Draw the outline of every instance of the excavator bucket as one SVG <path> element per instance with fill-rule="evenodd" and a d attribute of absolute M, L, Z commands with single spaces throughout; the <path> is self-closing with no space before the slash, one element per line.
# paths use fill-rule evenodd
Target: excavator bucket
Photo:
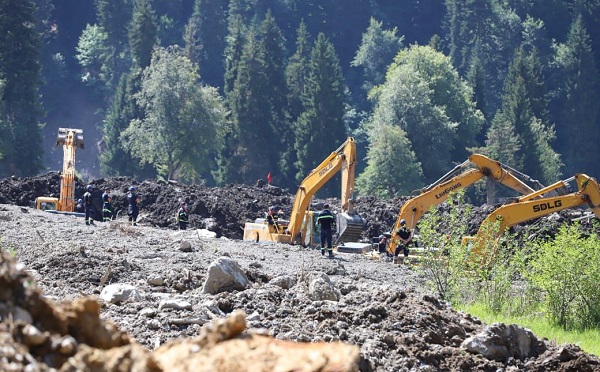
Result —
<path fill-rule="evenodd" d="M 74 147 L 84 149 L 83 130 L 81 129 L 59 128 L 58 133 L 56 145 L 59 146 L 63 145 L 69 141 L 71 135 Z"/>
<path fill-rule="evenodd" d="M 366 223 L 362 217 L 356 213 L 343 212 L 337 214 L 336 220 L 338 233 L 337 236 L 336 245 L 341 243 L 348 242 L 358 242 L 361 236 Z"/>

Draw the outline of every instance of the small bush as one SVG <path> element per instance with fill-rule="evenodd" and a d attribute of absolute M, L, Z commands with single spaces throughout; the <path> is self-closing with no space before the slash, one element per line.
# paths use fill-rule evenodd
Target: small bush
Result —
<path fill-rule="evenodd" d="M 561 227 L 554 240 L 546 242 L 535 242 L 531 244 L 533 252 L 529 270 L 526 271 L 526 276 L 530 282 L 543 291 L 547 314 L 551 321 L 567 330 L 582 330 L 600 327 L 600 288 L 598 284 L 600 280 L 600 248 L 600 239 L 594 235 L 587 237 L 582 236 L 578 224 Z"/>

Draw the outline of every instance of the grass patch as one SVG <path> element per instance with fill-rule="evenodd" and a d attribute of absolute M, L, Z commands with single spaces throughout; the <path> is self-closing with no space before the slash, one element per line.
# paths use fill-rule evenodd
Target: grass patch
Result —
<path fill-rule="evenodd" d="M 470 314 L 477 317 L 487 324 L 491 324 L 497 322 L 508 324 L 516 324 L 529 329 L 539 338 L 546 338 L 558 344 L 565 343 L 573 344 L 577 345 L 587 353 L 593 354 L 600 357 L 600 330 L 574 331 L 563 331 L 560 327 L 551 325 L 544 317 L 540 316 L 514 317 L 501 314 L 496 315 L 486 310 L 484 306 L 479 304 L 472 304 L 470 305 L 458 305 L 456 309 Z"/>

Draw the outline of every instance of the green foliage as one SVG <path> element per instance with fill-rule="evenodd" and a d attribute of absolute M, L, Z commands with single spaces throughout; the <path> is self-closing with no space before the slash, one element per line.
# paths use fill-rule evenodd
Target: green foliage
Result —
<path fill-rule="evenodd" d="M 591 41 L 581 16 L 574 20 L 565 43 L 556 46 L 556 57 L 555 62 L 563 74 L 561 80 L 563 84 L 560 91 L 559 100 L 561 104 L 560 120 L 557 124 L 557 131 L 562 141 L 561 151 L 564 155 L 564 160 L 567 174 L 579 172 L 595 174 L 599 169 L 600 157 L 594 146 L 600 139 L 600 126 L 598 125 L 600 117 L 600 109 L 598 105 L 600 94 L 598 90 L 600 86 L 600 75 L 593 54 Z"/>
<path fill-rule="evenodd" d="M 200 85 L 197 67 L 186 57 L 182 56 L 179 49 L 175 48 L 164 49 L 160 48 L 155 51 L 151 64 L 143 73 L 140 92 L 135 95 L 136 101 L 145 111 L 145 116 L 141 119 L 133 119 L 123 135 L 127 149 L 143 164 L 151 164 L 161 176 L 170 179 L 180 179 L 188 181 L 198 181 L 202 175 L 208 173 L 212 154 L 220 148 L 222 141 L 222 132 L 225 122 L 225 109 L 221 98 L 215 88 Z"/>
<path fill-rule="evenodd" d="M 555 135 L 553 127 L 542 122 L 542 118 L 547 117 L 547 106 L 544 89 L 540 74 L 539 61 L 536 56 L 535 50 L 527 53 L 524 48 L 519 48 L 510 66 L 506 80 L 502 100 L 502 109 L 496 113 L 489 131 L 486 152 L 499 161 L 509 164 L 513 164 L 521 171 L 545 183 L 552 182 L 560 177 L 561 162 L 560 157 L 553 149 L 551 145 Z"/>
<path fill-rule="evenodd" d="M 460 238 L 465 234 L 466 226 L 456 206 L 464 204 L 464 190 L 450 195 L 444 204 L 448 207 L 448 213 L 440 213 L 435 207 L 431 207 L 429 211 L 419 220 L 419 244 L 424 250 L 420 262 L 420 269 L 428 282 L 441 298 L 454 302 L 460 302 L 473 295 L 471 289 L 475 283 L 472 275 L 465 275 L 468 271 L 468 252 L 467 247 L 460 244 Z"/>
<path fill-rule="evenodd" d="M 200 66 L 200 72 L 203 80 L 207 85 L 222 87 L 224 74 L 224 57 L 223 52 L 226 46 L 227 24 L 227 0 L 195 0 L 193 13 L 186 26 L 184 34 L 184 41 L 185 45 L 184 50 L 185 55 Z"/>
<path fill-rule="evenodd" d="M 82 73 L 81 80 L 88 85 L 95 86 L 105 81 L 104 77 L 101 72 L 105 57 L 108 52 L 106 44 L 108 36 L 99 26 L 88 24 L 80 36 L 78 44 L 76 48 L 77 53 L 75 56 L 79 63 L 82 69 Z"/>
<path fill-rule="evenodd" d="M 548 317 L 556 324 L 566 329 L 574 329 L 581 330 L 600 327 L 600 291 L 598 285 L 600 278 L 600 266 L 594 264 L 600 261 L 600 239 L 595 235 L 586 237 L 582 236 L 578 224 L 568 226 L 562 226 L 553 241 L 531 243 L 531 248 L 533 252 L 529 270 L 525 272 L 527 279 L 544 293 Z"/>
<path fill-rule="evenodd" d="M 129 29 L 129 41 L 133 62 L 137 66 L 143 69 L 151 63 L 152 51 L 157 43 L 157 27 L 154 18 L 154 13 L 148 0 L 136 0 L 134 3 L 133 17 Z"/>
<path fill-rule="evenodd" d="M 0 121 L 0 134 L 2 138 L 0 145 L 0 151 L 2 155 L 0 162 L 0 178 L 10 175 L 23 176 L 31 176 L 37 174 L 41 168 L 43 155 L 42 138 L 42 113 L 39 92 L 41 84 L 41 72 L 40 57 L 41 47 L 40 36 L 35 27 L 35 5 L 30 1 L 0 0 L 0 81 L 2 81 L 2 117 Z"/>
<path fill-rule="evenodd" d="M 356 187 L 361 195 L 371 195 L 387 199 L 399 195 L 406 195 L 419 188 L 423 183 L 422 171 L 404 131 L 397 126 L 385 125 L 370 131 L 370 141 L 371 145 L 366 156 L 367 165 L 364 171 L 356 178 Z"/>
<path fill-rule="evenodd" d="M 475 144 L 475 138 L 483 123 L 482 114 L 476 110 L 471 100 L 472 92 L 466 83 L 460 78 L 447 57 L 427 46 L 413 46 L 406 50 L 402 50 L 388 70 L 385 82 L 371 93 L 376 106 L 370 119 L 370 125 L 374 128 L 386 125 L 395 125 L 404 130 L 420 165 L 426 182 L 432 182 L 452 167 L 452 161 L 463 161 L 468 155 L 466 148 Z M 400 162 L 394 154 L 390 154 L 392 160 Z M 401 173 L 401 177 L 409 177 Z"/>
<path fill-rule="evenodd" d="M 324 159 L 338 146 L 346 140 L 346 128 L 343 120 L 344 114 L 344 85 L 341 67 L 333 45 L 322 32 L 317 37 L 312 50 L 309 64 L 310 68 L 306 83 L 305 93 L 302 98 L 304 110 L 297 121 L 295 131 L 296 135 L 294 145 L 297 155 L 297 169 L 296 180 L 300 181 L 318 164 Z M 321 191 L 326 195 L 335 195 L 334 190 L 339 190 L 330 182 Z"/>
<path fill-rule="evenodd" d="M 402 47 L 404 37 L 397 36 L 397 29 L 385 30 L 382 27 L 382 22 L 377 21 L 375 18 L 371 18 L 368 28 L 362 36 L 362 41 L 351 64 L 353 66 L 362 68 L 364 78 L 363 87 L 367 93 L 375 86 L 383 83 L 385 78 L 385 72 L 388 65 L 392 62 L 394 57 Z"/>

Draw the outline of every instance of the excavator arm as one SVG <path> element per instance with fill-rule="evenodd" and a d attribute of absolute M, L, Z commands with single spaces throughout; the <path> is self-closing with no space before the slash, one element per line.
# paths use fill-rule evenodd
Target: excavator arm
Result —
<path fill-rule="evenodd" d="M 468 187 L 484 177 L 488 177 L 524 195 L 530 194 L 534 192 L 532 188 L 523 182 L 520 178 L 539 185 L 537 181 L 499 162 L 479 154 L 472 154 L 468 160 L 457 166 L 437 181 L 421 190 L 419 195 L 410 199 L 402 206 L 392 230 L 390 242 L 388 249 L 390 253 L 394 253 L 398 242 L 397 232 L 401 221 L 405 219 L 407 228 L 414 232 L 417 223 L 424 213 L 428 211 L 430 207 L 441 203 L 447 199 L 452 192 Z M 472 166 L 476 168 L 467 168 Z"/>
<path fill-rule="evenodd" d="M 338 171 L 342 170 L 342 182 L 341 205 L 343 213 L 353 209 L 351 205 L 351 200 L 354 190 L 354 185 L 356 161 L 356 145 L 353 138 L 349 137 L 340 147 L 333 152 L 325 159 L 303 180 L 298 189 L 295 197 L 293 207 L 290 218 L 290 222 L 287 228 L 287 233 L 291 235 L 293 242 L 297 240 L 300 235 L 305 215 L 308 209 L 311 200 L 317 191 L 335 175 Z"/>
<path fill-rule="evenodd" d="M 67 212 L 73 212 L 75 204 L 74 194 L 75 180 L 75 153 L 77 148 L 84 148 L 83 133 L 82 129 L 59 128 L 57 139 L 57 146 L 62 145 L 64 154 L 63 159 L 63 170 L 61 176 L 60 196 L 59 198 L 57 210 Z"/>
<path fill-rule="evenodd" d="M 600 217 L 600 187 L 596 179 L 584 174 L 578 174 L 567 180 L 558 182 L 529 195 L 521 197 L 512 203 L 501 206 L 489 215 L 482 223 L 476 236 L 463 238 L 462 243 L 466 245 L 473 243 L 471 252 L 475 254 L 480 252 L 485 241 L 496 239 L 502 235 L 507 228 L 515 225 L 566 209 L 587 205 L 599 219 Z M 573 180 L 577 183 L 578 191 L 564 195 L 537 199 L 535 197 L 549 192 L 563 186 Z M 490 225 L 497 222 L 499 229 L 490 232 Z"/>
<path fill-rule="evenodd" d="M 268 225 L 264 219 L 258 219 L 254 222 L 247 222 L 244 227 L 244 240 L 268 241 L 307 245 L 311 243 L 313 224 L 313 212 L 308 210 L 312 198 L 318 190 L 334 176 L 338 171 L 342 171 L 341 213 L 337 213 L 338 241 L 350 238 L 351 234 L 360 234 L 364 224 L 364 220 L 354 212 L 351 198 L 353 194 L 356 162 L 356 144 L 351 136 L 346 141 L 326 158 L 313 170 L 306 177 L 299 186 L 294 199 L 293 206 L 289 221 L 280 221 L 276 224 Z"/>

